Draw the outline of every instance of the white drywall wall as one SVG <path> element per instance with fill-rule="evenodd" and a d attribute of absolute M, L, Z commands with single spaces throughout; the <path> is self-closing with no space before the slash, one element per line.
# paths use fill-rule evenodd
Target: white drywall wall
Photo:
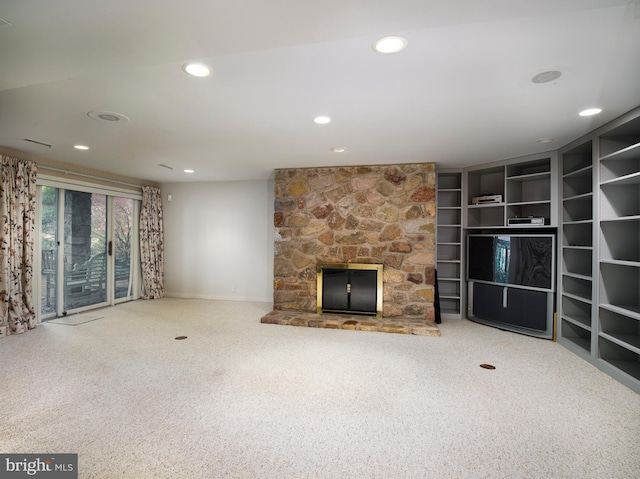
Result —
<path fill-rule="evenodd" d="M 210 182 L 192 183 L 166 183 L 161 185 L 164 211 L 165 256 L 165 291 L 168 296 L 230 300 L 272 302 L 273 296 L 273 181 Z M 167 201 L 170 194 L 173 201 Z"/>

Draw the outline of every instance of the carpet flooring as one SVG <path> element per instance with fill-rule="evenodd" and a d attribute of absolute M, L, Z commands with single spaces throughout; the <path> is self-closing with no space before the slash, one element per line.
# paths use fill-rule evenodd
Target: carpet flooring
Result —
<path fill-rule="evenodd" d="M 101 319 L 76 325 L 45 323 L 23 335 L 0 338 L 0 402 L 0 453 L 78 453 L 80 478 L 563 478 L 638 478 L 640 469 L 640 396 L 554 342 L 502 331 L 464 320 L 442 321 L 440 337 L 328 329 L 283 327 L 260 323 L 260 318 L 271 310 L 271 304 L 166 298 L 160 300 L 131 302 L 98 311 Z"/>

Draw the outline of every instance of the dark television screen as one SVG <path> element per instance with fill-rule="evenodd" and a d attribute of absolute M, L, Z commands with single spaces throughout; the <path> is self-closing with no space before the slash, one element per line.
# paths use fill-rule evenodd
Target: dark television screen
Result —
<path fill-rule="evenodd" d="M 553 263 L 554 244 L 552 235 L 505 235 L 470 235 L 468 239 L 467 270 L 469 280 L 475 280 L 540 288 L 553 290 Z"/>
<path fill-rule="evenodd" d="M 468 248 L 468 252 L 467 256 L 468 260 L 468 278 L 476 280 L 494 281 L 494 244 L 495 238 L 492 236 L 469 236 Z"/>

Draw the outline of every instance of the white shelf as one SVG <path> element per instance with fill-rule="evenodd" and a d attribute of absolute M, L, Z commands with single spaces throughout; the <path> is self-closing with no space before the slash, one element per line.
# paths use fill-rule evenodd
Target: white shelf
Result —
<path fill-rule="evenodd" d="M 566 173 L 563 176 L 564 179 L 579 178 L 592 178 L 593 170 L 593 166 L 589 165 Z"/>
<path fill-rule="evenodd" d="M 592 224 L 594 220 L 590 219 L 584 219 L 582 220 L 573 220 L 565 221 L 564 220 L 563 225 L 571 225 L 588 224 Z"/>
<path fill-rule="evenodd" d="M 621 260 L 609 259 L 600 259 L 600 263 L 603 264 L 608 264 L 621 266 L 634 267 L 640 267 L 640 262 L 636 261 Z"/>
<path fill-rule="evenodd" d="M 591 327 L 587 324 L 590 322 L 591 317 L 586 315 L 582 316 L 573 316 L 563 315 L 562 318 L 563 321 L 567 321 L 587 331 L 591 331 Z"/>
<path fill-rule="evenodd" d="M 601 161 L 619 160 L 617 161 L 625 160 L 632 160 L 637 159 L 640 155 L 640 141 L 627 147 L 614 152 L 604 156 L 600 158 L 600 162 Z"/>
<path fill-rule="evenodd" d="M 640 337 L 636 335 L 626 334 L 609 334 L 602 332 L 599 335 L 620 346 L 636 354 L 640 355 Z"/>
<path fill-rule="evenodd" d="M 563 198 L 563 202 L 575 201 L 579 200 L 590 199 L 593 197 L 593 193 L 594 192 L 590 191 L 588 192 Z"/>
<path fill-rule="evenodd" d="M 620 304 L 600 303 L 599 307 L 621 315 L 638 320 L 640 320 L 640 305 L 634 304 Z"/>
<path fill-rule="evenodd" d="M 506 204 L 509 206 L 517 206 L 538 205 L 551 205 L 551 201 L 549 200 L 541 200 L 539 201 L 532 201 L 514 202 L 510 202 Z"/>
<path fill-rule="evenodd" d="M 640 184 L 640 172 L 634 172 L 636 173 L 631 173 L 617 178 L 613 178 L 608 180 L 603 181 L 599 184 L 602 186 L 611 185 L 636 185 Z"/>
<path fill-rule="evenodd" d="M 476 205 L 470 204 L 469 203 L 468 208 L 472 209 L 476 209 L 493 208 L 504 207 L 506 203 L 502 202 L 499 202 L 501 203 L 492 203 L 480 204 Z"/>
<path fill-rule="evenodd" d="M 570 298 L 590 304 L 592 304 L 591 294 L 589 292 L 588 296 L 586 293 L 579 294 L 564 290 L 562 294 L 567 297 Z"/>
<path fill-rule="evenodd" d="M 563 271 L 562 275 L 566 277 L 576 278 L 579 279 L 586 281 L 590 281 L 592 280 L 592 276 L 583 274 L 569 272 L 567 271 Z"/>
<path fill-rule="evenodd" d="M 638 389 L 637 387 L 640 380 L 640 353 L 636 347 L 628 343 L 620 337 L 606 334 L 600 334 L 598 340 L 599 360 L 603 363 L 611 366 L 621 373 L 622 373 L 624 382 L 634 389 Z"/>
<path fill-rule="evenodd" d="M 441 298 L 440 305 L 441 315 L 443 316 L 447 315 L 456 318 L 460 316 L 460 308 L 461 301 L 458 299 L 445 298 Z"/>
<path fill-rule="evenodd" d="M 601 219 L 599 223 L 615 222 L 634 221 L 640 221 L 640 215 L 634 215 L 630 216 L 624 216 L 620 217 L 610 218 Z"/>
<path fill-rule="evenodd" d="M 509 181 L 533 181 L 543 179 L 548 179 L 551 175 L 550 171 L 546 171 L 544 172 L 535 173 L 529 174 L 524 174 L 520 175 L 508 176 L 505 178 Z"/>
<path fill-rule="evenodd" d="M 565 334 L 561 337 L 566 341 L 568 341 L 579 348 L 588 352 L 590 349 L 590 339 L 587 337 L 570 336 Z"/>

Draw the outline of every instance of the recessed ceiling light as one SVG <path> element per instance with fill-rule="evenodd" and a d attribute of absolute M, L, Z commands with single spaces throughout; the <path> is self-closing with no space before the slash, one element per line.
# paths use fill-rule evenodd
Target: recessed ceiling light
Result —
<path fill-rule="evenodd" d="M 407 46 L 408 42 L 404 37 L 396 36 L 388 36 L 380 39 L 375 42 L 372 46 L 375 52 L 387 54 L 397 53 L 403 50 Z"/>
<path fill-rule="evenodd" d="M 182 66 L 183 70 L 190 75 L 198 77 L 206 77 L 210 75 L 210 69 L 207 65 L 200 63 L 187 63 Z"/>
<path fill-rule="evenodd" d="M 551 82 L 556 80 L 562 76 L 561 72 L 557 70 L 549 70 L 551 71 L 546 71 L 539 73 L 535 75 L 531 78 L 531 82 L 538 84 L 542 84 Z"/>
<path fill-rule="evenodd" d="M 588 108 L 590 109 L 586 109 L 580 112 L 579 115 L 580 116 L 586 117 L 587 116 L 592 116 L 601 113 L 602 109 L 598 108 Z"/>
<path fill-rule="evenodd" d="M 549 143 L 555 141 L 555 138 L 549 137 L 543 137 L 545 138 L 540 138 L 535 141 L 538 143 Z"/>
<path fill-rule="evenodd" d="M 334 147 L 330 150 L 336 153 L 342 153 L 346 151 L 347 151 L 348 148 L 346 147 Z"/>
<path fill-rule="evenodd" d="M 331 122 L 331 118 L 328 116 L 319 116 L 313 119 L 316 124 L 327 124 Z"/>
<path fill-rule="evenodd" d="M 80 150 L 89 150 L 89 147 L 84 145 L 74 145 L 74 148 Z"/>
<path fill-rule="evenodd" d="M 194 173 L 194 170 L 190 169 L 185 169 L 184 172 L 187 173 Z"/>

